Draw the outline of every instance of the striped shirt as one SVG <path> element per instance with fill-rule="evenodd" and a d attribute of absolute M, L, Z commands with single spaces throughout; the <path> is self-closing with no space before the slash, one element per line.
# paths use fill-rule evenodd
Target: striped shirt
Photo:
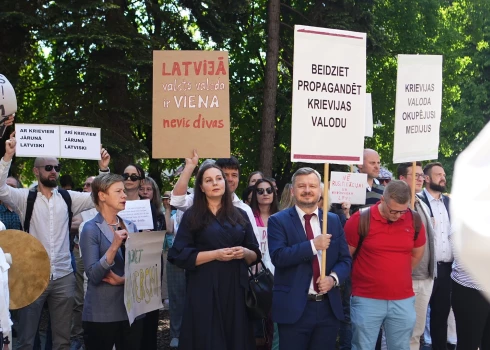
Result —
<path fill-rule="evenodd" d="M 454 248 L 454 244 L 452 240 L 453 235 L 452 234 L 449 236 L 449 240 L 453 249 L 454 261 L 452 266 L 452 270 L 451 277 L 455 282 L 465 287 L 475 289 L 481 291 L 483 290 L 482 286 L 468 273 L 466 271 L 462 264 L 459 262 L 459 258 Z"/>

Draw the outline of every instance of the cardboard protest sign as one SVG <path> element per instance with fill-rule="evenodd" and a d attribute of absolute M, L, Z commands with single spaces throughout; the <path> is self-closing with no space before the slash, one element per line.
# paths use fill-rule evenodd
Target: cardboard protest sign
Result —
<path fill-rule="evenodd" d="M 150 230 L 154 228 L 153 223 L 152 213 L 151 209 L 150 200 L 147 199 L 143 200 L 132 200 L 126 202 L 125 210 L 118 213 L 119 216 L 125 219 L 133 222 L 136 226 L 138 230 Z"/>
<path fill-rule="evenodd" d="M 364 205 L 366 201 L 367 174 L 357 173 L 331 172 L 330 177 L 330 185 L 331 203 L 339 203 L 348 202 L 352 204 L 359 204 Z"/>
<path fill-rule="evenodd" d="M 274 266 L 272 263 L 268 248 L 268 242 L 267 227 L 258 227 L 259 235 L 260 235 L 258 243 L 259 243 L 259 248 L 262 254 L 262 260 L 265 266 L 274 274 Z"/>
<path fill-rule="evenodd" d="M 60 128 L 61 138 L 60 153 L 60 157 L 74 159 L 89 159 L 100 160 L 101 158 L 100 152 L 101 136 L 100 128 L 92 128 L 73 126 L 66 126 L 62 125 Z"/>
<path fill-rule="evenodd" d="M 365 136 L 368 137 L 373 137 L 373 120 L 372 101 L 372 97 L 371 93 L 366 93 L 366 110 L 365 131 Z"/>
<path fill-rule="evenodd" d="M 153 112 L 152 135 L 152 158 L 179 158 L 192 157 L 193 149 L 197 150 L 201 158 L 207 158 L 230 157 L 230 123 L 228 53 L 220 51 L 153 51 Z"/>
<path fill-rule="evenodd" d="M 398 62 L 397 86 L 396 97 L 395 120 L 395 129 L 393 163 L 429 160 L 438 158 L 439 134 L 441 118 L 442 96 L 442 56 L 436 55 L 398 55 Z"/>
<path fill-rule="evenodd" d="M 365 95 L 366 75 L 366 34 L 339 30 L 302 26 L 295 26 L 294 43 L 294 65 L 293 84 L 291 161 L 296 162 L 349 164 L 362 162 L 364 144 L 366 99 Z"/>
<path fill-rule="evenodd" d="M 130 324 L 140 315 L 162 308 L 161 283 L 161 259 L 163 243 L 165 236 L 165 231 L 144 231 L 130 234 L 130 238 L 125 243 L 126 248 L 125 267 L 124 301 Z"/>
<path fill-rule="evenodd" d="M 16 123 L 15 126 L 17 145 L 16 146 L 16 156 L 21 157 L 60 157 L 60 130 L 59 125 L 33 124 L 20 124 Z"/>
<path fill-rule="evenodd" d="M 91 128 L 71 126 L 42 124 L 22 124 L 16 123 L 15 127 L 17 143 L 16 150 L 16 155 L 20 157 L 47 157 L 81 159 L 89 159 L 100 160 L 100 155 L 101 135 L 100 128 Z"/>
<path fill-rule="evenodd" d="M 17 111 L 17 101 L 15 92 L 13 87 L 6 77 L 0 73 L 0 120 L 7 116 L 11 115 Z"/>

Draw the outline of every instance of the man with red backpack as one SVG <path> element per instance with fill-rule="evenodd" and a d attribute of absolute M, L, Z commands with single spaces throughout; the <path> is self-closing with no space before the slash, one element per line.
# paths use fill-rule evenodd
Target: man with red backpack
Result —
<path fill-rule="evenodd" d="M 380 201 L 374 206 L 362 209 L 351 217 L 345 225 L 345 232 L 350 251 L 353 256 L 351 314 L 351 319 L 353 331 L 352 350 L 374 349 L 382 324 L 386 334 L 388 349 L 408 350 L 416 316 L 414 306 L 415 299 L 412 284 L 412 270 L 420 261 L 423 255 L 426 240 L 425 229 L 417 213 L 409 209 L 411 194 L 409 186 L 402 181 L 393 180 L 386 186 Z"/>

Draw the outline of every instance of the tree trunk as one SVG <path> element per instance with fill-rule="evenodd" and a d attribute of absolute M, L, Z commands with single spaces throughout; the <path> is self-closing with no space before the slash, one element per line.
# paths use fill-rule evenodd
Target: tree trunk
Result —
<path fill-rule="evenodd" d="M 260 159 L 260 170 L 268 177 L 272 176 L 274 146 L 275 130 L 276 108 L 278 66 L 279 52 L 280 11 L 280 0 L 269 0 L 268 17 L 268 43 L 266 60 L 264 97 L 261 132 Z"/>

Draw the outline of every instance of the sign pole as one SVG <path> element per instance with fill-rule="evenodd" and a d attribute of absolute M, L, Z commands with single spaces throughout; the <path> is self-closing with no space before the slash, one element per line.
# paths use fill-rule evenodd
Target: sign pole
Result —
<path fill-rule="evenodd" d="M 416 208 L 414 207 L 415 201 L 415 189 L 417 177 L 416 172 L 416 161 L 413 161 L 412 166 L 412 176 L 411 195 L 411 207 L 413 211 Z"/>
<path fill-rule="evenodd" d="M 350 172 L 353 173 L 354 173 L 354 166 L 352 163 L 350 166 Z"/>
<path fill-rule="evenodd" d="M 328 197 L 329 189 L 329 163 L 324 163 L 324 180 L 323 203 L 323 217 L 322 234 L 325 235 L 327 234 L 327 222 L 329 202 L 329 195 Z M 321 272 L 321 279 L 325 278 L 326 274 L 326 258 L 327 250 L 322 251 Z"/>

